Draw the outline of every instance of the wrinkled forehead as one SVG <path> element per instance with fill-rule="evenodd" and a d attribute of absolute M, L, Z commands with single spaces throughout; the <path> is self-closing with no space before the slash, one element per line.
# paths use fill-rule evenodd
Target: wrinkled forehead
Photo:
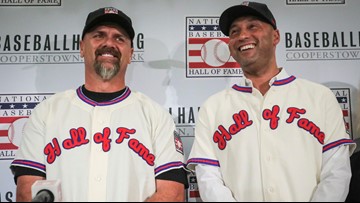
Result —
<path fill-rule="evenodd" d="M 128 33 L 127 33 L 125 29 L 118 24 L 110 22 L 105 22 L 98 24 L 90 29 L 87 33 L 98 32 L 102 30 L 113 29 L 117 30 L 119 33 L 120 34 L 125 36 L 130 39 L 130 37 Z"/>

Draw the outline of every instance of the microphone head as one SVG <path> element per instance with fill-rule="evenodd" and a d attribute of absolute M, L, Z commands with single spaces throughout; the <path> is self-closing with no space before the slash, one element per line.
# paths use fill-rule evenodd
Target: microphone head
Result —
<path fill-rule="evenodd" d="M 49 190 L 45 189 L 41 189 L 43 190 L 40 190 L 32 200 L 32 202 L 54 202 L 55 198 L 53 193 Z"/>
<path fill-rule="evenodd" d="M 33 201 L 42 202 L 60 202 L 62 201 L 61 190 L 61 185 L 60 180 L 38 180 L 32 185 L 31 189 L 32 199 Z"/>

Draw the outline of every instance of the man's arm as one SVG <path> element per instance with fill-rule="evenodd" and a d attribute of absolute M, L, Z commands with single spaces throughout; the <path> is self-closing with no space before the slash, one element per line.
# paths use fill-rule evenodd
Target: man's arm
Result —
<path fill-rule="evenodd" d="M 219 167 L 207 165 L 199 164 L 195 166 L 195 170 L 201 199 L 206 202 L 236 202 L 235 198 L 234 198 L 230 189 L 224 185 L 224 184 L 221 173 Z"/>
<path fill-rule="evenodd" d="M 313 202 L 344 202 L 346 198 L 349 191 L 349 187 L 351 176 L 351 172 L 349 146 L 343 145 L 327 151 L 323 154 L 323 162 L 321 174 L 320 181 L 318 185 L 311 200 Z"/>
<path fill-rule="evenodd" d="M 24 176 L 19 176 L 17 179 L 16 197 L 16 201 L 19 202 L 31 202 L 32 200 L 31 187 L 34 183 L 35 181 L 40 180 L 44 180 L 45 178 L 41 176 L 36 176 L 26 175 L 22 175 Z"/>
<path fill-rule="evenodd" d="M 156 192 L 150 197 L 145 200 L 147 202 L 184 202 L 185 200 L 185 195 L 184 184 L 178 182 L 166 180 L 156 179 Z"/>

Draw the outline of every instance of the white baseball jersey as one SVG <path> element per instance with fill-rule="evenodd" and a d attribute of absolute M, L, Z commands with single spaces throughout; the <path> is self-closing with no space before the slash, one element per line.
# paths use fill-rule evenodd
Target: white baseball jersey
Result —
<path fill-rule="evenodd" d="M 342 145 L 353 144 L 346 131 L 341 109 L 333 93 L 325 86 L 291 76 L 283 69 L 279 74 L 270 81 L 270 88 L 264 97 L 257 89 L 252 87 L 251 81 L 244 79 L 241 84 L 220 92 L 210 97 L 200 109 L 195 131 L 195 139 L 188 160 L 188 167 L 193 170 L 196 164 L 205 164 L 220 167 L 221 174 L 225 185 L 229 188 L 237 201 L 309 201 L 319 181 L 322 164 L 322 153 L 330 149 Z M 351 148 L 351 154 L 355 147 L 355 143 Z"/>
<path fill-rule="evenodd" d="M 39 104 L 34 110 L 25 128 L 22 142 L 20 148 L 12 165 L 31 168 L 46 173 L 47 180 L 60 179 L 62 188 L 62 200 L 75 202 L 84 201 L 96 201 L 100 202 L 115 201 L 143 201 L 156 191 L 155 176 L 170 170 L 184 167 L 184 156 L 175 145 L 178 144 L 174 121 L 166 110 L 146 96 L 137 92 L 132 92 L 129 88 L 120 96 L 108 102 L 97 103 L 86 97 L 82 92 L 81 87 L 76 90 L 71 90 L 56 94 Z"/>

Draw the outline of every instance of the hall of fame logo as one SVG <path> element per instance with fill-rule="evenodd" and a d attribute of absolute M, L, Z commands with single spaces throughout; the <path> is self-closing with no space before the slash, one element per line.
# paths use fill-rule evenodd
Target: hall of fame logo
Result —
<path fill-rule="evenodd" d="M 350 88 L 330 88 L 336 97 L 339 104 L 342 110 L 346 129 L 351 138 L 353 139 L 352 127 L 351 110 L 351 109 Z"/>
<path fill-rule="evenodd" d="M 286 0 L 286 4 L 289 5 L 303 5 L 318 4 L 316 5 L 322 4 L 326 5 L 333 4 L 345 4 L 345 0 Z"/>
<path fill-rule="evenodd" d="M 23 6 L 21 7 L 28 6 L 61 6 L 61 4 L 62 0 L 1 0 L 0 2 L 0 6 Z"/>
<path fill-rule="evenodd" d="M 183 143 L 180 136 L 178 132 L 174 131 L 174 142 L 177 153 L 178 152 L 183 155 L 184 155 Z"/>
<path fill-rule="evenodd" d="M 197 181 L 196 174 L 194 173 L 188 176 L 189 187 L 187 193 L 187 201 L 190 202 L 201 202 L 199 190 Z"/>
<path fill-rule="evenodd" d="M 186 78 L 199 77 L 234 77 L 243 76 L 243 73 L 239 65 L 231 56 L 228 47 L 229 38 L 221 33 L 218 23 L 220 17 L 186 17 Z"/>
<path fill-rule="evenodd" d="M 53 94 L 28 94 L 24 95 L 16 94 L 8 95 L 0 94 L 0 160 L 12 160 L 19 145 L 22 137 L 24 128 L 27 122 L 30 115 L 37 104 L 51 96 Z"/>

